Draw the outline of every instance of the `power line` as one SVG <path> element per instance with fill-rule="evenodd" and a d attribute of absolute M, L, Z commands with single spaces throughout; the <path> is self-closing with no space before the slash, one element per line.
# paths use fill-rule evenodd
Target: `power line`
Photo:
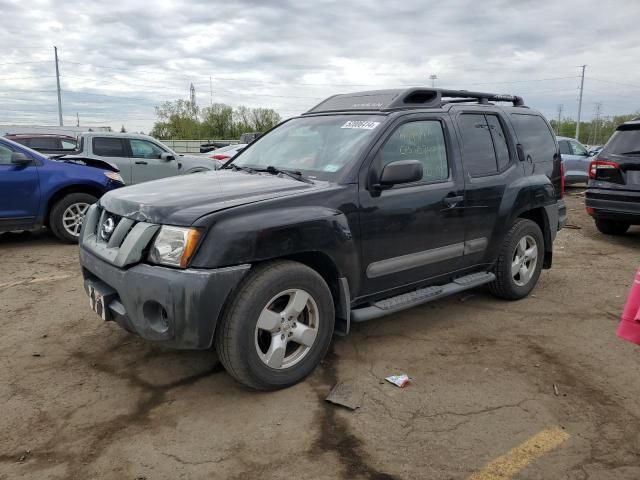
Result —
<path fill-rule="evenodd" d="M 46 63 L 50 63 L 50 59 L 49 61 L 43 61 L 45 60 L 41 61 L 32 61 L 20 62 L 16 62 L 0 63 L 0 66 L 13 65 L 35 64 Z"/>
<path fill-rule="evenodd" d="M 591 77 L 587 77 L 587 79 L 592 80 L 599 82 L 609 83 L 612 84 L 626 86 L 634 88 L 639 88 L 640 90 L 640 85 L 631 84 L 614 81 L 607 80 Z"/>

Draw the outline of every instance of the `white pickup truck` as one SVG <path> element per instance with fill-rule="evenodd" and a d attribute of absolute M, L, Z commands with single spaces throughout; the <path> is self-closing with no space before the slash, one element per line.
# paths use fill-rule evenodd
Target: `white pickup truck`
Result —
<path fill-rule="evenodd" d="M 121 175 L 127 185 L 129 185 L 166 177 L 219 169 L 221 163 L 206 156 L 198 155 L 185 155 L 179 154 L 152 137 L 140 134 L 93 132 L 87 132 L 79 135 L 77 149 L 70 151 L 45 151 L 41 152 L 51 156 L 64 155 L 65 159 L 83 158 L 100 160 L 108 162 L 118 167 Z"/>

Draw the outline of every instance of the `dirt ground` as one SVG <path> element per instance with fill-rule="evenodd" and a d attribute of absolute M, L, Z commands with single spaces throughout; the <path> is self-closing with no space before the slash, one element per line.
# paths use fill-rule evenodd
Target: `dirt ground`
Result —
<path fill-rule="evenodd" d="M 584 210 L 581 190 L 575 189 L 568 194 L 569 223 L 575 227 L 561 230 L 556 243 L 553 269 L 544 272 L 532 296 L 516 303 L 496 300 L 483 291 L 468 292 L 369 323 L 356 325 L 349 337 L 335 338 L 329 356 L 310 378 L 295 387 L 273 393 L 257 393 L 240 387 L 219 367 L 214 353 L 163 350 L 126 333 L 112 323 L 102 323 L 90 309 L 82 287 L 76 246 L 61 245 L 49 233 L 0 235 L 0 479 L 274 479 L 278 478 L 367 479 L 640 479 L 640 348 L 615 338 L 615 330 L 634 272 L 640 262 L 640 227 L 617 239 L 599 234 Z M 335 382 L 344 382 L 363 394 L 361 408 L 353 411 L 324 402 Z M 385 376 L 406 371 L 413 381 L 403 390 L 382 381 Z"/>

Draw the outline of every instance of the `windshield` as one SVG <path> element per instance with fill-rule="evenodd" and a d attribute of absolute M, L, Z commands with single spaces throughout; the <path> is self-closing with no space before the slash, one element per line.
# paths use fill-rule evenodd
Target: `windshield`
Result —
<path fill-rule="evenodd" d="M 632 152 L 636 152 L 640 153 L 640 128 L 633 129 L 625 129 L 616 131 L 604 148 L 602 152 L 604 155 L 609 154 L 623 154 Z"/>
<path fill-rule="evenodd" d="M 333 116 L 301 117 L 290 120 L 257 140 L 235 157 L 232 164 L 259 169 L 271 166 L 279 169 L 299 171 L 310 177 L 325 180 L 333 180 L 347 164 L 358 156 L 361 150 L 373 136 L 375 131 L 381 124 L 384 117 L 372 115 L 337 115 Z"/>

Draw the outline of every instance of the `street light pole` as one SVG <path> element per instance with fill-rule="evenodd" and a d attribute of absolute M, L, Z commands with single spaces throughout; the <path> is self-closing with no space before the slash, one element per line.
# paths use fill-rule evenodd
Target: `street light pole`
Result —
<path fill-rule="evenodd" d="M 577 118 L 577 123 L 576 130 L 575 139 L 579 141 L 580 123 L 581 119 L 581 115 L 583 95 L 584 80 L 586 65 L 581 66 L 582 70 L 581 81 L 580 87 L 579 102 Z"/>
<path fill-rule="evenodd" d="M 435 80 L 438 78 L 437 75 L 433 74 L 429 76 L 430 81 L 431 79 L 431 84 L 432 88 L 435 88 Z"/>
<path fill-rule="evenodd" d="M 59 120 L 59 125 L 63 127 L 63 120 L 62 111 L 61 98 L 60 79 L 58 61 L 58 57 L 57 48 L 58 47 L 54 46 L 55 66 L 56 71 L 57 89 L 58 108 Z"/>

